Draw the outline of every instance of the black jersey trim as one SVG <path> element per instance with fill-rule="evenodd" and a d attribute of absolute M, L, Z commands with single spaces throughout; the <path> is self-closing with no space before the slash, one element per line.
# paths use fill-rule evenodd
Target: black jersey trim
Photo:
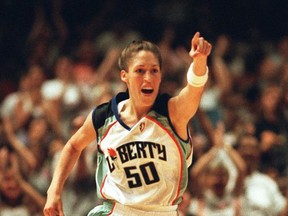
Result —
<path fill-rule="evenodd" d="M 118 103 L 129 98 L 129 97 L 128 93 L 124 92 L 122 92 L 120 93 L 112 99 L 112 110 L 117 120 L 125 129 L 130 130 L 132 129 L 127 125 L 124 123 L 120 117 L 118 110 Z"/>
<path fill-rule="evenodd" d="M 190 137 L 189 139 L 188 129 L 188 125 L 187 128 L 187 134 L 188 138 L 185 140 L 180 137 L 176 131 L 176 130 L 173 125 L 171 121 L 168 109 L 168 102 L 171 98 L 172 96 L 166 93 L 159 95 L 158 96 L 156 100 L 156 103 L 154 104 L 153 109 L 154 110 L 158 113 L 164 116 L 168 119 L 169 124 L 171 128 L 177 137 L 184 142 L 189 143 Z"/>
<path fill-rule="evenodd" d="M 120 102 L 129 98 L 129 96 L 128 92 L 120 92 L 111 100 L 107 103 L 102 104 L 95 108 L 92 113 L 92 121 L 95 129 L 98 135 L 98 129 L 104 125 L 106 119 L 114 114 L 117 120 L 125 129 L 130 130 L 132 129 L 124 123 L 120 117 L 117 106 Z M 165 93 L 165 94 L 158 95 L 152 109 L 153 110 L 161 115 L 165 116 L 167 118 L 171 128 L 179 139 L 185 142 L 189 142 L 189 134 L 187 140 L 182 139 L 178 134 L 175 129 L 172 123 L 169 115 L 168 106 L 168 101 L 169 101 L 171 97 L 170 95 Z M 188 125 L 187 127 L 187 133 L 188 131 Z"/>
<path fill-rule="evenodd" d="M 109 103 L 105 103 L 98 106 L 93 110 L 92 115 L 92 122 L 94 127 L 96 131 L 101 127 L 104 125 L 106 119 L 109 115 L 108 113 L 110 104 Z"/>

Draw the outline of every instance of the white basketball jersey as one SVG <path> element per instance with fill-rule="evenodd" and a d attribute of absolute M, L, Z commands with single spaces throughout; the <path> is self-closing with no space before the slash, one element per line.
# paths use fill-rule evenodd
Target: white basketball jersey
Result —
<path fill-rule="evenodd" d="M 105 200 L 110 200 L 118 202 L 125 205 L 136 206 L 142 205 L 153 206 L 169 206 L 178 204 L 181 200 L 182 195 L 187 186 L 188 176 L 188 172 L 187 168 L 191 161 L 192 149 L 189 140 L 183 140 L 177 136 L 170 123 L 167 106 L 168 101 L 170 97 L 167 95 L 162 95 L 158 97 L 151 111 L 132 127 L 128 127 L 119 117 L 117 106 L 119 102 L 128 98 L 126 93 L 119 94 L 108 103 L 96 108 L 93 113 L 93 123 L 98 135 L 98 161 L 96 173 L 97 193 L 99 197 Z"/>

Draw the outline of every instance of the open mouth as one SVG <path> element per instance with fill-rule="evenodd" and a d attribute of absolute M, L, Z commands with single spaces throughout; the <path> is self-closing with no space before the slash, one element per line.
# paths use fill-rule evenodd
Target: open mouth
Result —
<path fill-rule="evenodd" d="M 142 89 L 141 92 L 145 94 L 152 94 L 153 93 L 153 89 L 152 89 L 144 88 L 146 89 Z"/>

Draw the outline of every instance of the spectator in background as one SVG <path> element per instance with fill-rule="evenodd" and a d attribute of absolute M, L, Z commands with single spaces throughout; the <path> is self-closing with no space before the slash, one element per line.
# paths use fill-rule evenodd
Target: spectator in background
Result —
<path fill-rule="evenodd" d="M 288 143 L 286 138 L 288 133 L 287 123 L 288 123 L 284 115 L 283 110 L 281 106 L 285 105 L 280 101 L 282 93 L 281 85 L 276 84 L 272 83 L 265 86 L 261 92 L 259 100 L 259 108 L 256 117 L 255 132 L 256 138 L 260 141 L 261 157 L 260 166 L 261 170 L 270 174 L 274 178 L 282 176 L 285 172 L 287 168 L 287 159 L 288 155 L 287 148 Z"/>
<path fill-rule="evenodd" d="M 183 79 L 184 75 L 188 68 L 191 63 L 191 59 L 187 55 L 187 51 L 182 47 L 175 47 L 175 39 L 176 35 L 175 28 L 172 24 L 168 24 L 163 31 L 162 36 L 157 44 L 158 44 L 160 50 L 163 55 L 163 73 L 166 75 L 161 84 L 161 88 L 160 90 L 168 93 L 172 95 L 176 95 L 183 85 L 185 85 L 186 80 Z"/>
<path fill-rule="evenodd" d="M 80 86 L 85 85 L 89 85 L 89 86 L 93 85 L 94 75 L 96 69 L 97 61 L 97 51 L 93 48 L 93 40 L 84 38 L 84 39 L 80 40 L 80 42 L 73 52 L 74 63 L 73 68 L 73 73 L 76 81 Z"/>
<path fill-rule="evenodd" d="M 224 102 L 228 97 L 231 93 L 232 81 L 230 70 L 224 59 L 225 54 L 229 51 L 231 45 L 229 39 L 226 35 L 222 35 L 217 38 L 215 48 L 212 53 L 211 58 L 211 66 L 210 71 L 211 77 L 207 84 L 201 100 L 200 107 L 207 115 L 211 122 L 214 128 L 218 122 L 224 120 L 224 113 L 228 107 L 224 107 Z M 191 125 L 194 129 L 194 133 L 203 133 L 198 118 L 196 118 L 191 121 Z M 225 122 L 226 128 L 230 130 L 229 124 Z"/>
<path fill-rule="evenodd" d="M 267 175 L 259 171 L 259 167 L 260 157 L 261 151 L 260 144 L 256 138 L 252 135 L 243 135 L 238 138 L 238 142 L 237 149 L 240 154 L 246 162 L 247 169 L 247 173 L 244 182 L 244 202 L 242 215 L 245 216 L 246 215 L 261 216 L 265 215 L 270 216 L 287 215 L 288 205 L 287 199 L 281 193 L 277 184 L 276 181 Z"/>
<path fill-rule="evenodd" d="M 79 112 L 86 107 L 86 101 L 85 101 L 80 87 L 77 83 L 73 74 L 73 62 L 71 58 L 67 56 L 62 56 L 57 59 L 54 70 L 54 78 L 45 81 L 42 86 L 41 92 L 43 97 L 46 102 L 48 107 L 51 112 L 51 118 L 55 119 L 55 123 L 54 127 L 59 129 L 61 136 L 68 138 L 69 134 L 69 125 L 71 121 L 75 116 L 74 112 L 75 113 Z"/>
<path fill-rule="evenodd" d="M 281 94 L 278 106 L 279 106 L 279 110 L 281 114 L 283 117 L 283 127 L 286 128 L 286 138 L 288 135 L 288 95 L 288 56 L 287 54 L 286 60 L 284 60 L 279 69 L 280 77 L 281 77 L 279 86 L 281 89 Z M 288 38 L 287 40 L 287 45 L 288 43 Z M 286 142 L 288 142 L 287 139 Z"/>
<path fill-rule="evenodd" d="M 86 216 L 90 209 L 94 207 L 96 203 L 100 204 L 99 198 L 97 199 L 95 191 L 96 189 L 94 181 L 94 177 L 96 164 L 95 151 L 97 150 L 93 141 L 82 153 L 71 174 L 68 179 L 63 192 L 63 209 L 65 215 L 69 215 Z M 60 137 L 54 137 L 49 144 L 49 173 L 53 173 L 57 162 L 61 154 L 61 152 L 66 142 Z M 86 115 L 85 113 L 81 113 L 71 121 L 71 125 L 69 128 L 71 135 L 75 133 L 82 125 L 85 119 Z"/>
<path fill-rule="evenodd" d="M 114 47 L 110 49 L 103 55 L 100 61 L 99 58 L 99 54 L 97 50 L 95 50 L 92 44 L 92 40 L 88 39 L 84 39 L 80 43 L 75 52 L 75 61 L 73 65 L 73 73 L 75 77 L 76 82 L 80 88 L 84 98 L 87 104 L 87 109 L 91 108 L 98 104 L 102 99 L 106 95 L 111 94 L 112 96 L 117 92 L 123 90 L 124 86 L 122 82 L 119 82 L 119 79 L 116 79 L 117 71 L 117 61 L 119 57 L 120 53 L 119 49 Z"/>
<path fill-rule="evenodd" d="M 183 195 L 183 198 L 180 204 L 179 205 L 179 209 L 178 207 L 179 211 L 178 216 L 190 216 L 191 214 L 189 212 L 189 208 L 191 201 L 191 194 L 189 190 L 186 190 Z"/>
<path fill-rule="evenodd" d="M 224 125 L 219 122 L 215 130 L 210 120 L 206 115 L 204 111 L 198 110 L 198 116 L 201 115 L 200 118 L 202 125 L 206 131 L 212 145 L 208 152 L 207 152 L 200 157 L 193 166 L 190 172 L 190 186 L 192 193 L 192 200 L 188 212 L 193 215 L 201 216 L 203 215 L 207 216 L 218 215 L 230 215 L 239 216 L 241 212 L 242 204 L 243 182 L 245 173 L 246 165 L 245 163 L 237 151 L 229 144 L 225 143 L 224 136 Z M 233 173 L 234 171 L 236 167 L 236 173 Z"/>
<path fill-rule="evenodd" d="M 135 41 L 141 39 L 142 37 L 140 33 L 130 28 L 131 22 L 128 21 L 130 20 L 118 19 L 117 18 L 112 21 L 112 23 L 109 30 L 104 31 L 94 39 L 95 43 L 94 44 L 95 49 L 103 59 L 105 55 L 105 54 L 109 52 L 110 49 L 115 48 L 121 51 L 124 47 L 132 41 L 135 40 Z"/>
<path fill-rule="evenodd" d="M 5 116 L 10 118 L 13 122 L 13 127 L 17 130 L 22 130 L 27 124 L 32 117 L 39 116 L 45 112 L 44 104 L 41 95 L 40 89 L 42 84 L 45 79 L 44 69 L 38 65 L 33 65 L 27 69 L 27 73 L 24 76 L 24 80 L 22 80 L 21 85 L 22 85 L 18 92 L 19 93 L 14 93 L 15 102 L 12 102 L 11 106 L 3 109 L 11 108 L 11 110 L 2 110 L 7 113 Z M 8 106 L 4 104 L 3 106 Z"/>
<path fill-rule="evenodd" d="M 288 128 L 288 78 L 287 80 L 287 84 L 283 86 L 282 91 L 281 97 L 280 100 L 280 110 L 281 108 L 280 112 L 282 113 L 285 123 L 284 121 L 284 127 L 287 128 Z M 286 142 L 288 142 L 287 138 L 288 136 L 288 131 L 286 131 Z M 288 74 L 288 67 L 287 68 L 287 76 Z M 288 66 L 288 64 L 286 65 Z"/>
<path fill-rule="evenodd" d="M 5 96 L 4 100 L 1 103 L 0 112 L 1 110 L 1 117 L 7 117 L 12 118 L 14 113 L 13 110 L 14 112 L 17 102 L 19 101 L 23 94 L 26 94 L 29 90 L 31 86 L 31 81 L 28 73 L 23 73 L 19 80 L 18 87 L 17 91 L 12 92 Z"/>
<path fill-rule="evenodd" d="M 27 57 L 26 62 L 28 66 L 35 65 L 40 65 L 50 72 L 56 60 L 59 55 L 65 44 L 69 34 L 68 29 L 64 20 L 61 14 L 62 5 L 62 1 L 52 1 L 51 10 L 51 14 L 46 6 L 43 2 L 35 3 L 34 10 L 35 16 L 33 24 L 29 33 L 27 37 L 26 46 L 27 47 L 26 54 Z M 50 78 L 50 73 L 45 75 Z"/>
<path fill-rule="evenodd" d="M 50 176 L 49 169 L 47 165 L 48 155 L 48 148 L 47 144 L 51 134 L 51 129 L 49 124 L 45 117 L 38 117 L 33 119 L 32 119 L 28 127 L 27 133 L 25 139 L 20 139 L 15 132 L 11 121 L 9 118 L 3 119 L 5 135 L 7 138 L 9 146 L 17 155 L 21 161 L 20 167 L 23 172 L 26 176 L 27 181 L 32 185 L 44 196 L 49 184 Z"/>
<path fill-rule="evenodd" d="M 45 197 L 40 194 L 27 180 L 23 174 L 20 168 L 20 160 L 16 153 L 9 146 L 6 142 L 6 145 L 2 145 L 0 147 L 0 205 L 0 216 L 38 216 L 42 215 L 42 210 L 44 206 L 45 202 Z M 3 139 L 1 143 L 3 144 Z"/>

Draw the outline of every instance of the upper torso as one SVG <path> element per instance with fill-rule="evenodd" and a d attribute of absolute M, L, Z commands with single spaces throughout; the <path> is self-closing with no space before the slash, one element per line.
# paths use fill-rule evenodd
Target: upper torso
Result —
<path fill-rule="evenodd" d="M 148 114 L 140 119 L 136 124 L 131 127 L 127 126 L 120 118 L 117 107 L 118 102 L 122 101 L 119 95 L 106 109 L 105 120 L 100 121 L 95 110 L 93 117 L 94 128 L 96 128 L 98 137 L 98 164 L 96 176 L 97 187 L 99 196 L 105 199 L 114 200 L 120 203 L 135 206 L 139 205 L 158 206 L 156 205 L 167 206 L 177 204 L 180 200 L 182 194 L 186 188 L 188 179 L 187 166 L 191 160 L 192 149 L 189 140 L 183 140 L 177 136 L 170 123 L 167 108 L 168 99 L 162 96 L 157 99 L 154 107 Z"/>

